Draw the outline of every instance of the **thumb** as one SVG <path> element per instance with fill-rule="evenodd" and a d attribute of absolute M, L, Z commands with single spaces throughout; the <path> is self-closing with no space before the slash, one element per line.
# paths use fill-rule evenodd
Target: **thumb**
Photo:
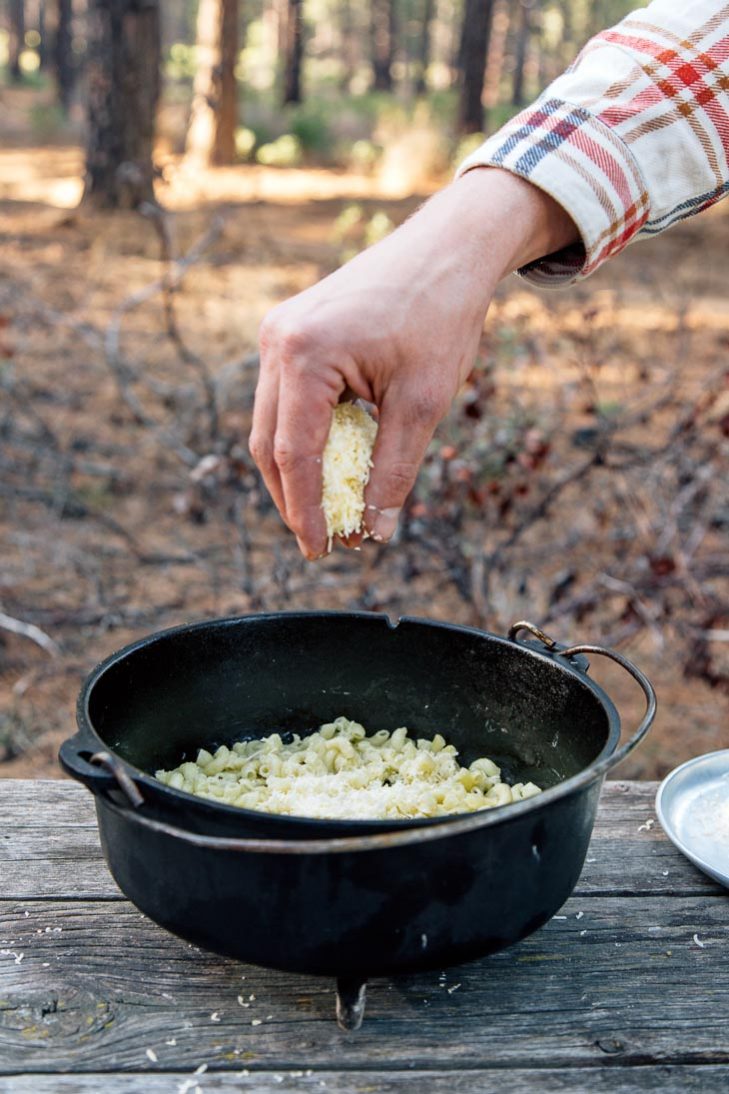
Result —
<path fill-rule="evenodd" d="M 379 542 L 387 542 L 395 532 L 402 507 L 415 482 L 421 464 L 436 427 L 447 408 L 439 398 L 419 392 L 414 397 L 405 391 L 391 390 L 387 394 L 380 410 L 379 427 L 372 457 L 373 466 L 369 483 L 365 492 L 365 526 L 371 537 Z"/>

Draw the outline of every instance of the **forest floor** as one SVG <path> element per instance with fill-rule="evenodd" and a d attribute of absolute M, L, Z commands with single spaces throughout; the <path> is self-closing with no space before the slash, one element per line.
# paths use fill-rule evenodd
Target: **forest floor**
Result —
<path fill-rule="evenodd" d="M 412 186 L 412 173 L 386 179 L 308 169 L 284 170 L 244 167 L 188 175 L 170 156 L 158 194 L 167 211 L 164 221 L 135 214 L 95 216 L 77 211 L 82 155 L 74 145 L 25 141 L 7 124 L 0 146 L 0 610 L 25 625 L 25 635 L 0 630 L 0 777 L 57 776 L 57 744 L 73 731 L 75 697 L 84 676 L 102 657 L 148 632 L 186 621 L 264 609 L 355 608 L 451 620 L 503 633 L 517 619 L 530 618 L 564 641 L 613 644 L 638 663 L 658 688 L 660 712 L 646 743 L 619 771 L 626 777 L 658 778 L 679 761 L 729 744 L 729 479 L 727 475 L 729 308 L 726 256 L 729 251 L 729 209 L 720 208 L 633 248 L 588 281 L 558 293 L 537 292 L 515 277 L 501 286 L 487 321 L 478 368 L 437 435 L 397 542 L 306 564 L 264 493 L 245 449 L 256 375 L 256 328 L 269 306 L 312 283 L 363 244 L 373 217 L 402 222 L 437 183 Z M 592 667 L 633 725 L 642 708 L 635 684 L 596 658 Z"/>

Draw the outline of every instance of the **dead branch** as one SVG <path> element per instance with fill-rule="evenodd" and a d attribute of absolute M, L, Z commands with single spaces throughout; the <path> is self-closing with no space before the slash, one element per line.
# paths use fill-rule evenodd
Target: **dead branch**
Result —
<path fill-rule="evenodd" d="M 4 630 L 26 638 L 33 642 L 53 657 L 59 656 L 61 651 L 57 643 L 39 627 L 10 616 L 0 610 L 0 627 Z"/>
<path fill-rule="evenodd" d="M 194 368 L 198 375 L 204 392 L 211 440 L 216 440 L 219 435 L 219 419 L 217 403 L 217 389 L 211 372 L 206 361 L 187 346 L 183 338 L 178 324 L 175 301 L 175 295 L 182 279 L 175 279 L 176 265 L 168 216 L 161 207 L 145 202 L 138 210 L 141 214 L 151 220 L 157 233 L 160 243 L 162 261 L 165 269 L 162 280 L 162 293 L 166 332 L 182 360 L 185 364 Z M 219 235 L 224 222 L 221 217 L 215 223 L 216 232 L 214 238 Z"/>
<path fill-rule="evenodd" d="M 115 379 L 120 395 L 138 423 L 151 430 L 162 445 L 173 451 L 184 464 L 191 467 L 197 464 L 200 457 L 174 434 L 148 415 L 132 388 L 136 378 L 136 371 L 122 355 L 120 343 L 122 326 L 125 318 L 129 313 L 159 293 L 170 294 L 179 286 L 190 267 L 195 264 L 218 237 L 223 227 L 223 218 L 216 216 L 208 229 L 193 245 L 183 257 L 171 262 L 162 277 L 132 293 L 117 307 L 108 326 L 104 340 L 105 359 Z"/>

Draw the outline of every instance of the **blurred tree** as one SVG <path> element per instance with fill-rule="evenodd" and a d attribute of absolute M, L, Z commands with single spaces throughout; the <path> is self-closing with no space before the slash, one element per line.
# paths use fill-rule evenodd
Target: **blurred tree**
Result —
<path fill-rule="evenodd" d="M 303 16 L 303 0 L 287 0 L 286 9 L 284 35 L 284 63 L 283 104 L 302 102 L 301 79 L 304 37 Z"/>
<path fill-rule="evenodd" d="M 394 57 L 396 36 L 396 21 L 395 0 L 370 0 L 371 59 L 373 74 L 373 89 L 380 91 L 391 91 L 393 86 L 392 77 L 392 65 Z"/>
<path fill-rule="evenodd" d="M 427 71 L 430 59 L 431 25 L 435 12 L 435 5 L 434 0 L 423 0 L 422 17 L 417 62 L 418 60 L 418 72 L 415 89 L 417 95 L 424 95 L 427 89 Z"/>
<path fill-rule="evenodd" d="M 38 35 L 37 51 L 39 62 L 39 67 L 41 70 L 48 66 L 49 58 L 46 0 L 36 0 L 35 15 L 35 24 Z"/>
<path fill-rule="evenodd" d="M 83 203 L 102 208 L 134 208 L 144 201 L 154 201 L 152 152 L 160 79 L 159 0 L 88 0 L 88 33 L 89 45 L 87 75 L 88 128 L 86 150 L 86 176 Z"/>
<path fill-rule="evenodd" d="M 528 46 L 533 24 L 533 12 L 538 5 L 532 0 L 517 0 L 517 12 L 516 19 L 517 23 L 516 34 L 512 92 L 512 106 L 523 106 L 525 102 L 524 89 L 524 72 Z"/>
<path fill-rule="evenodd" d="M 22 72 L 20 64 L 20 56 L 24 48 L 25 30 L 25 17 L 24 0 L 8 0 L 8 65 L 11 82 L 19 82 L 22 78 Z"/>
<path fill-rule="evenodd" d="M 55 10 L 51 9 L 48 20 L 52 41 L 50 52 L 59 101 L 64 111 L 69 109 L 75 76 L 72 46 L 72 0 L 55 0 Z"/>
<path fill-rule="evenodd" d="M 484 127 L 484 110 L 482 100 L 486 65 L 494 4 L 494 0 L 465 0 L 459 50 L 460 90 L 457 124 L 459 132 L 464 134 L 482 132 Z"/>
<path fill-rule="evenodd" d="M 489 111 L 499 103 L 501 96 L 501 90 L 507 50 L 512 12 L 512 4 L 507 0 L 495 0 L 493 10 L 483 93 L 483 102 L 487 119 Z"/>
<path fill-rule="evenodd" d="M 194 82 L 192 106 L 186 141 L 185 155 L 187 159 L 207 166 L 231 164 L 235 158 L 235 135 L 238 119 L 237 87 L 235 73 L 238 51 L 239 0 L 200 0 L 197 21 L 197 68 Z"/>
<path fill-rule="evenodd" d="M 359 43 L 355 28 L 355 18 L 352 0 L 340 0 L 338 7 L 340 47 L 339 53 L 342 69 L 339 85 L 342 91 L 348 92 L 355 74 L 360 53 Z"/>

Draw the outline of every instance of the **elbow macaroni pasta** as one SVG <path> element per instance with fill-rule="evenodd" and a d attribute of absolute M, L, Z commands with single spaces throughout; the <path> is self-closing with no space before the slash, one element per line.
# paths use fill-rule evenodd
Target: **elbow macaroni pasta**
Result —
<path fill-rule="evenodd" d="M 409 738 L 407 729 L 381 730 L 369 736 L 360 724 L 341 716 L 307 737 L 294 734 L 286 744 L 277 732 L 265 738 L 221 746 L 213 753 L 200 748 L 196 762 L 187 761 L 171 771 L 158 770 L 155 777 L 164 784 L 221 803 L 265 812 L 328 819 L 400 819 L 430 817 L 477 811 L 529 798 L 542 791 L 532 782 L 509 785 L 501 781 L 499 768 L 488 758 L 478 758 L 467 768 L 458 765 L 456 748 L 438 734 L 431 740 Z"/>

